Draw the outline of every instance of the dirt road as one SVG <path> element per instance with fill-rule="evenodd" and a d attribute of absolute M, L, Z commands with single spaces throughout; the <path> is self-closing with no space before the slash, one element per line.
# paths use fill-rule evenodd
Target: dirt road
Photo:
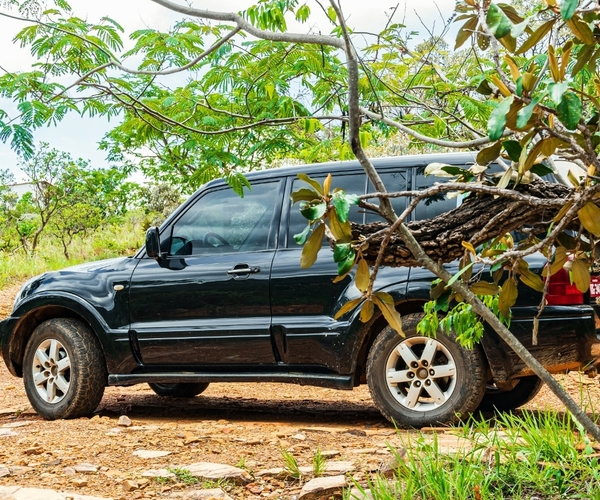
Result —
<path fill-rule="evenodd" d="M 30 408 L 20 379 L 12 378 L 2 363 L 0 369 L 0 485 L 35 486 L 117 499 L 169 497 L 192 488 L 218 486 L 234 498 L 293 498 L 299 494 L 303 481 L 264 470 L 284 467 L 283 450 L 290 452 L 301 466 L 311 467 L 317 449 L 332 467 L 351 471 L 352 477 L 359 481 L 386 464 L 392 458 L 387 444 L 399 445 L 400 441 L 393 427 L 382 418 L 374 406 L 365 386 L 350 392 L 280 384 L 212 384 L 201 396 L 188 400 L 159 398 L 145 385 L 123 388 L 108 388 L 95 416 L 76 420 L 47 422 L 38 417 Z M 176 477 L 145 477 L 150 469 L 182 469 L 196 462 L 212 462 L 243 468 L 249 475 L 246 484 L 218 481 L 194 485 L 183 473 Z M 598 381 L 572 375 L 559 377 L 577 400 L 581 395 L 588 410 L 599 400 Z M 528 408 L 561 410 L 555 399 L 545 388 Z M 16 289 L 0 291 L 0 314 L 9 312 Z M 118 426 L 118 419 L 124 415 L 131 419 L 132 426 Z"/>

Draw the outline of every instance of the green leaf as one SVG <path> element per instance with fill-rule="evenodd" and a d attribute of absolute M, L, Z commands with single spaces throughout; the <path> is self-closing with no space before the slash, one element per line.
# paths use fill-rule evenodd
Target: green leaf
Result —
<path fill-rule="evenodd" d="M 518 141 L 514 140 L 509 140 L 502 142 L 505 150 L 509 157 L 513 161 L 518 162 L 522 151 L 522 147 Z"/>
<path fill-rule="evenodd" d="M 347 243 L 343 244 L 339 244 L 335 245 L 334 249 L 333 258 L 334 262 L 338 263 L 341 262 L 349 257 L 354 255 L 354 252 L 350 244 Z"/>
<path fill-rule="evenodd" d="M 300 233 L 293 235 L 294 240 L 295 240 L 298 245 L 303 245 L 305 242 L 308 235 L 310 231 L 311 226 L 309 222 L 304 230 Z"/>
<path fill-rule="evenodd" d="M 374 303 L 378 306 L 389 325 L 391 327 L 404 337 L 405 335 L 402 329 L 402 325 L 401 316 L 395 308 L 394 300 L 388 293 L 382 292 L 375 292 L 372 297 Z"/>
<path fill-rule="evenodd" d="M 535 107 L 539 102 L 540 98 L 535 98 L 526 106 L 522 108 L 518 111 L 517 116 L 516 125 L 519 130 L 525 127 L 531 118 L 533 111 Z"/>
<path fill-rule="evenodd" d="M 540 163 L 533 165 L 530 171 L 535 174 L 541 177 L 553 173 L 553 169 L 548 166 L 541 163 Z"/>
<path fill-rule="evenodd" d="M 561 17 L 564 21 L 568 21 L 572 18 L 576 11 L 578 4 L 578 0 L 563 0 L 561 4 Z"/>
<path fill-rule="evenodd" d="M 303 216 L 310 221 L 313 221 L 321 218 L 325 214 L 327 206 L 325 203 L 320 203 L 315 205 L 311 204 L 306 204 L 301 207 L 300 211 Z"/>
<path fill-rule="evenodd" d="M 334 205 L 340 222 L 345 223 L 348 219 L 348 217 L 351 206 L 358 203 L 359 199 L 357 195 L 345 193 L 343 190 L 338 190 L 334 192 L 332 199 Z"/>
<path fill-rule="evenodd" d="M 574 93 L 569 91 L 569 92 L 564 93 L 561 101 L 557 107 L 558 118 L 565 126 L 569 130 L 576 130 L 583 111 L 582 104 L 578 96 Z"/>
<path fill-rule="evenodd" d="M 473 262 L 471 262 L 465 266 L 461 269 L 456 274 L 452 276 L 452 278 L 448 281 L 447 286 L 451 286 L 454 282 L 456 282 L 461 275 L 467 271 L 473 266 Z"/>
<path fill-rule="evenodd" d="M 565 92 L 566 92 L 569 86 L 568 82 L 558 82 L 556 83 L 550 83 L 548 86 L 548 94 L 551 99 L 555 105 L 559 105 Z"/>
<path fill-rule="evenodd" d="M 312 233 L 304 245 L 302 251 L 300 262 L 300 268 L 309 268 L 316 262 L 318 253 L 322 246 L 322 242 L 325 232 L 325 225 L 321 223 L 317 227 Z"/>
<path fill-rule="evenodd" d="M 490 140 L 495 141 L 501 138 L 505 129 L 507 112 L 508 113 L 513 102 L 514 97 L 511 95 L 500 102 L 492 112 L 488 121 L 488 133 Z"/>
<path fill-rule="evenodd" d="M 486 19 L 490 32 L 499 40 L 512 32 L 513 24 L 505 13 L 496 4 L 492 3 L 489 6 Z"/>
<path fill-rule="evenodd" d="M 352 253 L 345 259 L 339 262 L 337 267 L 338 277 L 346 274 L 351 270 L 353 266 L 355 261 L 356 254 L 353 250 Z"/>

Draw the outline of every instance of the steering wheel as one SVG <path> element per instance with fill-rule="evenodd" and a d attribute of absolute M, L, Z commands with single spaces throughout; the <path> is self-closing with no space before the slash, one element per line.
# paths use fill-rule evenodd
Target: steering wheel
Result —
<path fill-rule="evenodd" d="M 210 244 L 208 240 L 211 238 L 213 238 L 219 241 L 225 247 L 231 247 L 231 245 L 225 239 L 225 238 L 217 233 L 213 232 L 208 232 L 204 235 L 203 240 L 203 245 L 206 246 L 210 245 L 211 246 L 215 247 L 215 245 Z"/>

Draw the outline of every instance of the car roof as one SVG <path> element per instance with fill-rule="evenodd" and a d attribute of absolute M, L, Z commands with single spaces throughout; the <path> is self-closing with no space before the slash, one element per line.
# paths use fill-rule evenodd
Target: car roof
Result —
<path fill-rule="evenodd" d="M 432 163 L 446 163 L 455 165 L 476 163 L 476 152 L 460 152 L 458 153 L 441 153 L 384 157 L 370 159 L 376 169 L 387 169 L 395 167 L 402 168 L 411 168 L 424 167 Z M 337 170 L 350 170 L 362 168 L 358 160 L 353 160 L 299 165 L 287 166 L 245 173 L 246 178 L 251 182 L 265 179 L 296 175 L 301 172 L 310 175 L 322 173 L 333 173 Z M 209 182 L 205 187 L 215 184 L 221 184 L 225 180 L 220 179 Z"/>

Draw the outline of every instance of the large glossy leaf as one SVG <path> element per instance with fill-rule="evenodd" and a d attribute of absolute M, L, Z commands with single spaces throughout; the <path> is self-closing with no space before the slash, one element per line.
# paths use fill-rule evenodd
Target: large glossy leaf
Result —
<path fill-rule="evenodd" d="M 595 41 L 594 34 L 588 24 L 577 16 L 576 16 L 566 23 L 567 26 L 573 33 L 578 40 L 586 44 L 592 45 Z"/>
<path fill-rule="evenodd" d="M 557 107 L 558 118 L 568 130 L 576 130 L 583 111 L 582 104 L 578 96 L 574 93 L 569 91 L 563 94 L 561 101 Z"/>
<path fill-rule="evenodd" d="M 348 217 L 351 206 L 357 204 L 359 200 L 358 196 L 354 194 L 350 194 L 346 193 L 342 190 L 337 190 L 339 191 L 334 192 L 332 199 L 334 205 L 336 209 L 337 215 L 341 222 L 346 222 L 348 219 Z"/>
<path fill-rule="evenodd" d="M 499 40 L 509 34 L 510 34 L 513 24 L 503 10 L 493 3 L 492 2 L 489 6 L 486 19 L 490 32 Z"/>
<path fill-rule="evenodd" d="M 293 235 L 294 240 L 295 240 L 298 245 L 303 245 L 305 242 L 307 238 L 310 231 L 311 227 L 310 223 L 308 223 L 304 230 L 300 233 Z"/>
<path fill-rule="evenodd" d="M 577 259 L 572 262 L 571 275 L 572 281 L 580 292 L 585 293 L 589 288 L 591 279 L 590 276 L 589 266 L 586 260 L 582 259 Z"/>
<path fill-rule="evenodd" d="M 512 161 L 518 161 L 522 151 L 522 147 L 518 141 L 513 140 L 503 141 L 502 143 L 507 154 Z"/>
<path fill-rule="evenodd" d="M 562 0 L 560 12 L 561 16 L 564 21 L 568 21 L 572 18 L 576 11 L 578 4 L 578 0 Z"/>
<path fill-rule="evenodd" d="M 309 221 L 313 221 L 321 218 L 325 213 L 327 206 L 325 203 L 319 203 L 317 204 L 307 204 L 303 206 L 300 210 L 301 214 Z"/>
<path fill-rule="evenodd" d="M 338 319 L 348 312 L 356 308 L 364 298 L 360 297 L 355 299 L 354 299 L 347 302 L 342 306 L 334 316 L 334 319 Z"/>
<path fill-rule="evenodd" d="M 394 300 L 388 293 L 382 292 L 375 292 L 372 297 L 374 303 L 378 306 L 389 325 L 401 335 L 404 337 L 405 335 L 402 329 L 402 325 L 401 316 L 395 308 Z"/>
<path fill-rule="evenodd" d="M 551 99 L 557 106 L 561 101 L 564 94 L 568 89 L 568 82 L 555 82 L 548 85 L 548 94 Z"/>
<path fill-rule="evenodd" d="M 532 271 L 528 269 L 521 269 L 520 273 L 519 278 L 522 282 L 531 288 L 539 292 L 543 292 L 544 284 L 542 278 L 538 275 Z"/>
<path fill-rule="evenodd" d="M 321 199 L 321 197 L 315 190 L 308 188 L 302 188 L 298 190 L 291 193 L 291 199 L 293 204 L 301 201 L 305 201 L 310 202 L 316 200 Z"/>
<path fill-rule="evenodd" d="M 539 102 L 539 98 L 535 98 L 526 106 L 522 108 L 518 111 L 517 116 L 516 125 L 519 130 L 525 128 L 532 116 L 533 111 Z"/>
<path fill-rule="evenodd" d="M 300 262 L 301 268 L 309 268 L 316 262 L 318 253 L 322 246 L 322 243 L 325 232 L 325 225 L 321 223 L 314 230 L 304 245 L 302 250 Z"/>
<path fill-rule="evenodd" d="M 496 284 L 482 281 L 479 281 L 470 286 L 471 291 L 477 295 L 487 295 L 491 296 L 495 295 L 500 291 L 500 287 Z"/>
<path fill-rule="evenodd" d="M 510 318 L 510 309 L 516 302 L 518 296 L 518 292 L 517 287 L 513 279 L 510 276 L 503 284 L 499 295 L 498 302 L 498 306 L 501 313 L 505 318 Z"/>
<path fill-rule="evenodd" d="M 577 213 L 580 221 L 586 230 L 598 237 L 600 237 L 600 208 L 595 204 L 591 202 L 587 202 Z"/>
<path fill-rule="evenodd" d="M 365 292 L 367 290 L 370 279 L 369 267 L 365 259 L 361 258 L 358 263 L 357 268 L 355 279 L 355 285 L 361 292 Z"/>
<path fill-rule="evenodd" d="M 558 245 L 554 253 L 553 259 L 550 265 L 549 272 L 551 276 L 555 274 L 562 269 L 568 260 L 568 254 L 566 248 Z M 548 273 L 548 269 L 546 266 L 542 275 L 547 277 Z"/>
<path fill-rule="evenodd" d="M 319 182 L 311 178 L 306 174 L 302 173 L 300 173 L 296 176 L 300 179 L 306 182 L 312 186 L 317 192 L 321 197 L 323 194 L 323 189 Z"/>
<path fill-rule="evenodd" d="M 512 95 L 501 101 L 492 112 L 488 121 L 488 133 L 490 140 L 495 141 L 502 137 L 506 123 L 506 116 L 509 111 L 514 99 Z"/>
<path fill-rule="evenodd" d="M 529 50 L 535 46 L 551 29 L 555 22 L 555 20 L 551 19 L 538 27 L 523 44 L 515 54 L 518 55 L 523 53 Z"/>
<path fill-rule="evenodd" d="M 455 50 L 461 47 L 473 34 L 477 26 L 478 22 L 478 17 L 475 15 L 473 15 L 462 25 L 458 32 L 456 39 Z"/>
<path fill-rule="evenodd" d="M 496 160 L 499 156 L 502 148 L 502 143 L 498 141 L 490 146 L 483 149 L 478 152 L 476 160 L 478 165 L 484 166 L 491 162 Z"/>
<path fill-rule="evenodd" d="M 351 229 L 350 223 L 347 221 L 343 223 L 338 218 L 337 211 L 334 207 L 329 213 L 329 227 L 333 235 L 337 242 L 341 243 L 345 243 L 350 242 L 352 238 Z"/>
<path fill-rule="evenodd" d="M 373 300 L 369 299 L 367 300 L 366 300 L 362 306 L 360 314 L 360 321 L 364 323 L 368 322 L 373 316 L 374 312 L 374 305 Z"/>

